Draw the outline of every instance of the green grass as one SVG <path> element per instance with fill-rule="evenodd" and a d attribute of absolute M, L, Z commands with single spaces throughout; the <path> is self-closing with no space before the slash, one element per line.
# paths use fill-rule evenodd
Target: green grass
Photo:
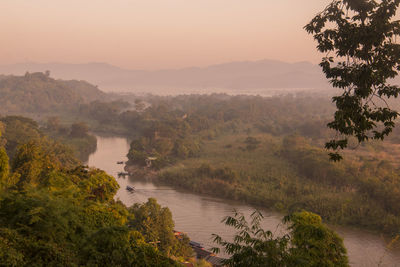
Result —
<path fill-rule="evenodd" d="M 164 169 L 160 172 L 159 179 L 170 184 L 198 193 L 205 193 L 271 208 L 287 213 L 300 210 L 308 210 L 319 214 L 326 220 L 332 223 L 359 226 L 386 232 L 396 232 L 400 227 L 400 217 L 396 211 L 400 206 L 386 203 L 385 197 L 390 197 L 384 193 L 379 198 L 376 191 L 369 192 L 367 186 L 370 181 L 359 169 L 363 164 L 359 161 L 349 160 L 339 163 L 332 163 L 328 161 L 328 156 L 324 150 L 310 145 L 306 142 L 288 151 L 283 146 L 282 138 L 257 133 L 250 135 L 261 142 L 255 150 L 246 150 L 246 134 L 226 134 L 204 142 L 202 152 L 196 157 L 180 161 L 175 165 Z M 218 177 L 218 170 L 226 168 L 232 170 L 236 175 L 234 179 L 228 180 Z M 200 166 L 208 166 L 212 169 L 211 174 L 204 174 L 201 170 Z M 396 175 L 394 187 L 398 187 L 400 180 Z M 396 195 L 391 191 L 385 187 L 388 194 Z M 378 185 L 384 185 L 379 179 Z"/>

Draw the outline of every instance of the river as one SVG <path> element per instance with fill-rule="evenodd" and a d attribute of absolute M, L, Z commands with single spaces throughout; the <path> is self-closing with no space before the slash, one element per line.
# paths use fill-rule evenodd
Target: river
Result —
<path fill-rule="evenodd" d="M 233 236 L 234 231 L 222 224 L 221 220 L 235 209 L 247 215 L 254 211 L 254 207 L 236 202 L 208 196 L 189 193 L 164 185 L 160 185 L 145 181 L 137 181 L 130 178 L 118 178 L 117 173 L 123 170 L 124 165 L 118 165 L 116 161 L 126 161 L 126 155 L 129 149 L 129 143 L 125 138 L 115 137 L 103 137 L 97 136 L 97 150 L 89 156 L 88 165 L 102 169 L 117 178 L 120 188 L 115 196 L 128 206 L 138 202 L 146 202 L 149 197 L 156 198 L 159 204 L 166 206 L 171 210 L 175 224 L 175 229 L 187 233 L 191 240 L 201 243 L 207 248 L 213 247 L 211 234 L 215 233 L 227 238 Z M 344 238 L 344 242 L 348 252 L 350 262 L 352 266 L 400 266 L 400 248 L 390 249 L 386 245 L 391 241 L 379 235 L 362 230 L 345 227 L 334 227 L 335 231 Z M 264 216 L 263 227 L 278 234 L 283 231 L 281 224 L 282 214 L 264 209 L 262 212 Z M 127 185 L 132 186 L 136 189 L 135 193 L 129 193 L 126 189 Z"/>

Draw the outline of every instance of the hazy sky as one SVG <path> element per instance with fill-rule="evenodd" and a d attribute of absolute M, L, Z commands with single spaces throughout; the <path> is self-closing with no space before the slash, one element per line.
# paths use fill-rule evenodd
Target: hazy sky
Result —
<path fill-rule="evenodd" d="M 218 63 L 243 60 L 276 59 L 291 62 L 304 60 L 318 62 L 320 57 L 311 36 L 307 35 L 302 28 L 313 16 L 324 8 L 331 0 L 168 0 L 0 0 L 0 64 L 5 64 L 28 61 L 41 62 L 66 62 L 70 63 L 105 62 L 126 68 L 143 69 L 177 68 L 189 66 L 202 66 Z"/>

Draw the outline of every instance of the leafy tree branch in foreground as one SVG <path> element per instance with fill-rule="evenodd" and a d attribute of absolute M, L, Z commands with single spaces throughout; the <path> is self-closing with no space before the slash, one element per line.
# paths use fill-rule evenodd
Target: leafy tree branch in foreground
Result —
<path fill-rule="evenodd" d="M 376 1 L 372 0 L 335 0 L 316 16 L 304 27 L 307 32 L 311 34 L 318 43 L 317 50 L 325 54 L 320 65 L 327 78 L 334 87 L 343 89 L 343 93 L 332 98 L 337 108 L 332 122 L 328 123 L 328 127 L 337 131 L 339 135 L 337 138 L 326 143 L 326 148 L 334 150 L 330 155 L 331 159 L 336 161 L 342 159 L 337 150 L 346 148 L 348 144 L 348 137 L 355 136 L 359 143 L 372 139 L 383 139 L 392 131 L 399 113 L 388 106 L 388 99 L 397 97 L 400 92 L 399 86 L 390 84 L 390 80 L 397 76 L 400 69 L 400 45 L 396 39 L 400 33 L 400 22 L 393 20 L 400 2 L 399 0 Z"/>
<path fill-rule="evenodd" d="M 223 262 L 228 266 L 277 266 L 281 267 L 288 266 L 349 266 L 346 249 L 343 244 L 343 240 L 333 231 L 323 224 L 320 216 L 310 212 L 299 212 L 285 217 L 283 221 L 287 226 L 289 233 L 280 237 L 275 237 L 271 231 L 266 231 L 261 228 L 261 224 L 263 216 L 260 212 L 256 211 L 251 215 L 251 223 L 249 224 L 243 214 L 235 212 L 234 216 L 228 216 L 222 221 L 228 226 L 232 226 L 238 231 L 231 242 L 224 240 L 219 235 L 214 235 L 214 242 L 223 247 L 224 251 L 232 257 Z M 214 252 L 219 252 L 220 248 L 213 248 Z"/>

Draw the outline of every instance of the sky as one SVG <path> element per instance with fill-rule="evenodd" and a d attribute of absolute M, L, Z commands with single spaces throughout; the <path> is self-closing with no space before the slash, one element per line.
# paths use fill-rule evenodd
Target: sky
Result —
<path fill-rule="evenodd" d="M 236 61 L 271 59 L 289 62 L 308 61 L 315 63 L 319 62 L 321 56 L 315 49 L 316 45 L 311 36 L 303 30 L 304 26 L 332 0 L 329 0 L 166 0 L 0 0 L 0 64 L 8 64 L 26 62 L 59 62 L 72 63 L 105 62 L 128 69 L 144 69 L 148 70 L 200 66 Z"/>

